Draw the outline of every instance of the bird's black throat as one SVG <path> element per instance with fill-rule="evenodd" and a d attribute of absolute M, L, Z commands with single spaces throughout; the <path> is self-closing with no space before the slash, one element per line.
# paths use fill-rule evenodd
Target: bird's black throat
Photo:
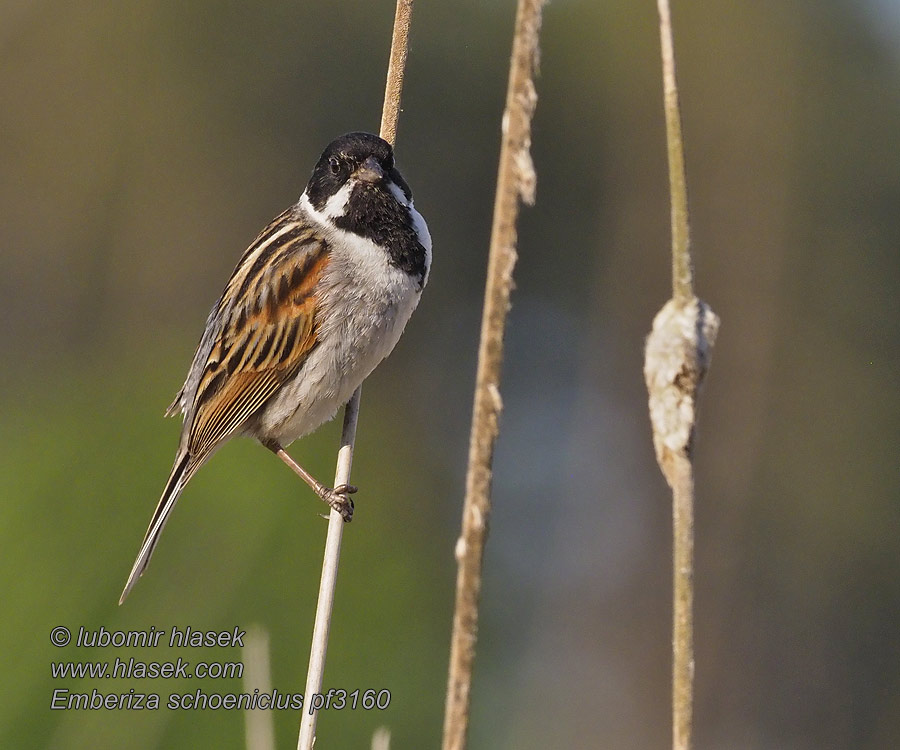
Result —
<path fill-rule="evenodd" d="M 387 252 L 391 264 L 423 283 L 426 273 L 427 253 L 420 241 L 409 209 L 398 201 L 383 184 L 359 184 L 354 189 L 348 201 L 343 215 L 333 219 L 335 227 L 357 234 L 372 241 Z"/>

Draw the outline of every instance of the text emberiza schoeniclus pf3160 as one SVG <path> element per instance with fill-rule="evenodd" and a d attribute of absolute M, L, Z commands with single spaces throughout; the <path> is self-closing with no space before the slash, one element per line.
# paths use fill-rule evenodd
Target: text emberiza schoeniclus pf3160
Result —
<path fill-rule="evenodd" d="M 392 351 L 418 302 L 430 272 L 431 240 L 424 218 L 414 208 L 411 190 L 396 168 L 391 144 L 372 134 L 351 133 L 334 140 L 323 152 L 299 201 L 272 221 L 244 253 L 210 314 L 186 380 L 166 415 L 184 414 L 184 422 L 174 466 L 151 521 L 119 602 L 125 599 L 148 564 L 166 522 L 187 482 L 220 445 L 237 434 L 254 437 L 284 460 L 324 500 L 349 522 L 353 509 L 350 486 L 327 488 L 291 459 L 283 448 L 331 419 L 373 369 Z"/>

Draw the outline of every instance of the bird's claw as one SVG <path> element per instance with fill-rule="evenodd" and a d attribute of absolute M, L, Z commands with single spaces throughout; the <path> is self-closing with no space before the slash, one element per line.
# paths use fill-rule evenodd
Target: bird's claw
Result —
<path fill-rule="evenodd" d="M 334 489 L 325 488 L 322 498 L 330 507 L 338 512 L 345 522 L 351 522 L 353 515 L 354 503 L 347 495 L 357 491 L 357 488 L 347 485 L 340 485 Z"/>

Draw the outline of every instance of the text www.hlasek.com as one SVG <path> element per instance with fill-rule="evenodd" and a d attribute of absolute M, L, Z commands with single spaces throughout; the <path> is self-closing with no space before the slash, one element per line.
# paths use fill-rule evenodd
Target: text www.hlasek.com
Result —
<path fill-rule="evenodd" d="M 51 676 L 55 679 L 71 677 L 76 678 L 161 679 L 195 677 L 216 679 L 242 678 L 244 665 L 240 662 L 199 662 L 192 668 L 190 662 L 179 658 L 174 662 L 144 662 L 133 659 L 123 660 L 117 657 L 113 663 L 111 672 L 109 662 L 51 662 Z"/>

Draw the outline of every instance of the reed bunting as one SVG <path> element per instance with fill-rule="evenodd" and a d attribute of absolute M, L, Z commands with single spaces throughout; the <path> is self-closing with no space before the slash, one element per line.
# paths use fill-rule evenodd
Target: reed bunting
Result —
<path fill-rule="evenodd" d="M 181 411 L 184 421 L 174 466 L 148 528 L 119 602 L 124 601 L 147 565 L 167 521 L 186 483 L 223 443 L 237 434 L 254 437 L 288 464 L 310 487 L 348 522 L 354 506 L 348 495 L 357 489 L 346 485 L 330 489 L 315 479 L 285 452 L 284 447 L 331 419 L 373 369 L 392 351 L 418 302 L 428 278 L 431 261 L 431 239 L 425 221 L 414 207 L 411 190 L 396 168 L 391 144 L 372 134 L 352 132 L 335 140 L 324 150 L 299 201 L 272 221 L 243 254 L 217 303 L 213 307 L 183 387 L 166 413 L 168 417 Z"/>

